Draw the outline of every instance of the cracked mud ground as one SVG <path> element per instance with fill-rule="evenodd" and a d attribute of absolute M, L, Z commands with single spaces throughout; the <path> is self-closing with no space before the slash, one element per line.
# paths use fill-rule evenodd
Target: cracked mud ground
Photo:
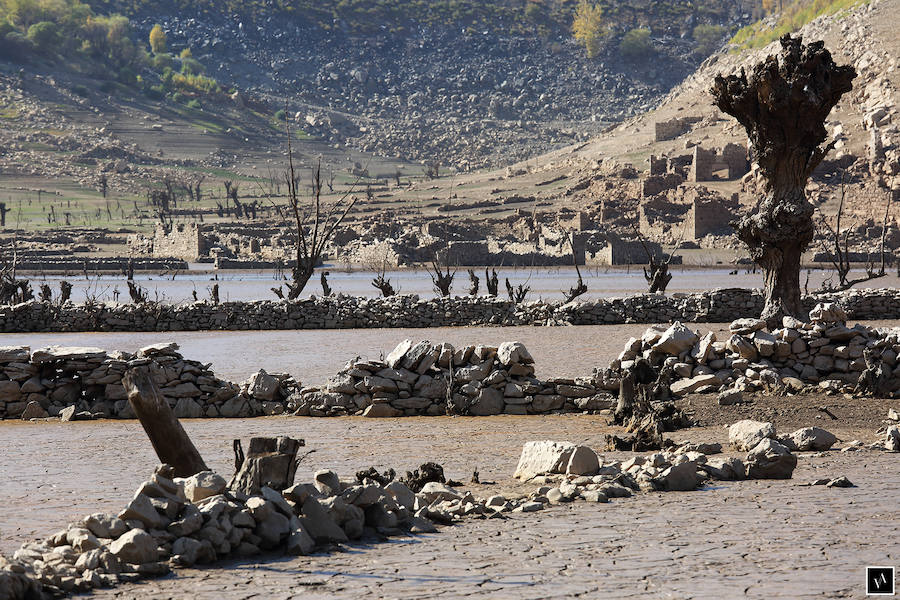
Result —
<path fill-rule="evenodd" d="M 395 538 L 380 543 L 354 544 L 326 553 L 297 558 L 263 557 L 253 561 L 222 562 L 205 569 L 182 569 L 166 578 L 95 592 L 102 599 L 161 598 L 236 599 L 253 598 L 551 598 L 864 598 L 864 566 L 897 564 L 900 521 L 896 517 L 895 491 L 900 484 L 896 455 L 867 451 L 802 456 L 792 481 L 717 482 L 698 491 L 643 494 L 605 504 L 567 503 L 538 513 L 510 515 L 508 520 L 466 520 L 437 534 Z M 532 439 L 565 439 L 603 449 L 602 436 L 610 430 L 601 416 L 570 415 L 549 417 L 441 418 L 380 420 L 279 418 L 247 420 L 187 421 L 185 426 L 212 468 L 231 474 L 230 439 L 266 433 L 304 437 L 315 452 L 300 466 L 298 481 L 320 468 L 333 468 L 346 478 L 361 467 L 409 469 L 426 460 L 441 461 L 450 477 L 467 482 L 476 465 L 483 481 L 496 481 L 495 485 L 466 486 L 479 495 L 528 491 L 537 486 L 514 483 L 510 478 L 523 443 Z M 0 460 L 1 497 L 8 510 L 0 520 L 0 549 L 9 553 L 23 541 L 55 532 L 71 520 L 93 512 L 118 510 L 157 462 L 138 423 L 2 423 L 8 451 Z M 726 433 L 720 424 L 672 433 L 673 440 L 725 441 Z M 807 481 L 845 475 L 859 487 L 844 489 L 801 486 Z M 831 428 L 841 439 L 875 440 L 872 428 Z M 786 423 L 778 431 L 792 431 Z"/>

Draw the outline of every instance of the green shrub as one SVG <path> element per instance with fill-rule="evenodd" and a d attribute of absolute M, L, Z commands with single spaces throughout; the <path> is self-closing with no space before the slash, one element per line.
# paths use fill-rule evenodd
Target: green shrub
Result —
<path fill-rule="evenodd" d="M 27 39 L 32 42 L 38 51 L 44 53 L 51 53 L 57 48 L 59 41 L 59 31 L 56 24 L 48 21 L 41 21 L 30 26 L 27 33 Z"/>
<path fill-rule="evenodd" d="M 158 53 L 153 55 L 152 61 L 152 65 L 157 71 L 161 71 L 167 68 L 173 68 L 174 64 L 174 60 L 171 54 L 165 53 Z"/>
<path fill-rule="evenodd" d="M 132 68 L 125 66 L 119 70 L 117 79 L 121 83 L 128 86 L 134 86 L 137 82 L 137 78 L 136 74 Z"/>
<path fill-rule="evenodd" d="M 81 97 L 88 97 L 88 91 L 87 87 L 81 84 L 77 84 L 72 86 L 71 91 L 75 94 Z"/>
<path fill-rule="evenodd" d="M 100 84 L 99 88 L 102 93 L 110 94 L 116 90 L 116 85 L 114 81 L 109 80 L 105 80 Z"/>
<path fill-rule="evenodd" d="M 35 48 L 34 44 L 24 35 L 14 30 L 13 32 L 7 33 L 0 44 L 0 56 L 7 56 L 12 59 L 17 60 L 27 60 L 30 55 L 34 52 Z"/>
<path fill-rule="evenodd" d="M 648 58 L 653 54 L 653 47 L 650 38 L 650 29 L 638 28 L 631 30 L 624 35 L 620 45 L 620 52 L 626 59 L 633 60 L 640 60 Z"/>
<path fill-rule="evenodd" d="M 279 109 L 279 110 L 275 112 L 274 117 L 275 120 L 280 123 L 283 123 L 285 120 L 286 113 L 284 109 Z"/>
<path fill-rule="evenodd" d="M 187 102 L 186 106 L 189 108 L 198 110 L 202 109 L 201 103 L 196 99 L 192 99 Z"/>
<path fill-rule="evenodd" d="M 703 56 L 707 56 L 718 50 L 722 43 L 726 32 L 726 28 L 718 25 L 700 24 L 693 29 L 693 37 L 697 46 L 697 52 Z"/>
<path fill-rule="evenodd" d="M 185 99 L 185 97 L 182 93 L 178 92 L 176 92 L 172 94 L 172 101 L 178 103 L 183 103 Z"/>
<path fill-rule="evenodd" d="M 180 71 L 184 74 L 191 75 L 198 75 L 204 73 L 205 69 L 201 63 L 195 59 L 189 57 L 181 59 L 182 66 Z"/>
<path fill-rule="evenodd" d="M 157 101 L 161 101 L 165 99 L 165 89 L 163 85 L 157 85 L 153 86 L 148 86 L 144 88 L 144 93 L 149 99 Z"/>

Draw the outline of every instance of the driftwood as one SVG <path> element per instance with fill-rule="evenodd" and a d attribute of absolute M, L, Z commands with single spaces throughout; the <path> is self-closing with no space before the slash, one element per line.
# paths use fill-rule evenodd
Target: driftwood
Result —
<path fill-rule="evenodd" d="M 229 484 L 229 488 L 234 491 L 240 491 L 250 495 L 259 494 L 261 487 L 266 486 L 276 490 L 283 490 L 293 484 L 298 463 L 297 456 L 298 449 L 306 445 L 304 440 L 281 436 L 277 437 L 252 437 L 245 457 L 239 440 L 234 440 L 236 471 Z"/>
<path fill-rule="evenodd" d="M 160 461 L 173 467 L 176 476 L 187 477 L 208 469 L 201 456 L 158 388 L 146 366 L 130 368 L 123 378 L 123 384 L 127 392 L 129 402 L 146 433 Z"/>

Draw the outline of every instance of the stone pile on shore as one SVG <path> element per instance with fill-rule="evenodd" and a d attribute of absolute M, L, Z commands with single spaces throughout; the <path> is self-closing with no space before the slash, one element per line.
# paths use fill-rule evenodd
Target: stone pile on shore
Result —
<path fill-rule="evenodd" d="M 503 414 L 538 414 L 556 411 L 590 411 L 608 409 L 614 398 L 587 378 L 572 379 L 554 378 L 542 381 L 534 377 L 533 358 L 520 342 L 506 342 L 497 347 L 474 345 L 455 348 L 448 343 L 436 344 L 404 340 L 383 360 L 352 361 L 334 378 L 322 388 L 306 388 L 289 400 L 297 407 L 295 415 L 332 416 L 359 414 L 369 417 L 387 417 L 454 414 L 480 416 Z"/>
<path fill-rule="evenodd" d="M 134 354 L 83 347 L 48 347 L 32 351 L 29 347 L 0 347 L 0 418 L 18 418 L 27 419 L 57 416 L 66 421 L 96 418 L 135 418 L 121 380 L 129 367 L 144 364 L 149 365 L 155 382 L 177 416 L 181 418 L 206 417 L 244 417 L 283 413 L 285 395 L 297 384 L 287 375 L 273 376 L 261 371 L 240 385 L 225 381 L 215 376 L 208 365 L 184 358 L 177 352 L 178 346 L 172 342 L 144 347 Z"/>
<path fill-rule="evenodd" d="M 583 302 L 539 301 L 518 303 L 491 296 L 464 296 L 422 299 L 415 295 L 402 295 L 385 298 L 370 298 L 342 295 L 304 298 L 296 301 L 198 302 L 181 305 L 152 302 L 124 305 L 56 303 L 35 301 L 0 308 L 0 332 L 37 332 L 259 330 L 395 328 L 459 327 L 464 326 L 551 326 L 670 322 L 676 320 L 695 322 L 727 322 L 737 318 L 751 318 L 760 314 L 764 303 L 759 290 L 737 289 L 719 289 L 700 293 L 670 295 L 642 294 L 621 298 L 602 298 Z M 838 302 L 849 317 L 856 319 L 900 319 L 900 289 L 866 289 L 806 296 L 803 303 L 808 309 L 821 302 Z"/>
<path fill-rule="evenodd" d="M 814 386 L 829 391 L 853 391 L 865 371 L 864 392 L 882 395 L 894 393 L 900 388 L 900 329 L 874 328 L 859 324 L 847 328 L 845 311 L 833 304 L 821 304 L 812 309 L 809 323 L 786 316 L 780 328 L 767 331 L 766 322 L 759 319 L 739 319 L 731 323 L 728 339 L 718 339 L 714 331 L 702 336 L 679 322 L 669 326 L 650 327 L 640 339 L 632 338 L 626 342 L 625 348 L 611 366 L 614 371 L 629 369 L 639 357 L 670 368 L 672 394 L 683 395 L 694 392 L 721 392 L 720 404 L 739 403 L 743 391 L 765 390 L 774 392 L 797 391 Z"/>

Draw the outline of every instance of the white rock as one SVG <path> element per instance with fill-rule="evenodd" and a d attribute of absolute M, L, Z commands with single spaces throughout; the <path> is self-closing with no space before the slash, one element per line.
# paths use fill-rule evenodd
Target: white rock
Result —
<path fill-rule="evenodd" d="M 535 476 L 550 473 L 564 473 L 568 465 L 576 446 L 569 442 L 558 442 L 546 440 L 544 441 L 531 441 L 524 444 L 514 476 L 519 479 L 529 479 Z"/>
<path fill-rule="evenodd" d="M 688 328 L 679 321 L 676 321 L 665 331 L 657 342 L 652 347 L 653 351 L 675 356 L 692 348 L 699 338 L 698 334 Z"/>
<path fill-rule="evenodd" d="M 729 427 L 729 441 L 737 450 L 746 451 L 753 448 L 766 438 L 774 438 L 777 433 L 773 424 L 769 422 L 761 422 L 750 420 L 740 420 Z"/>
<path fill-rule="evenodd" d="M 222 493 L 228 484 L 223 477 L 212 471 L 205 471 L 186 478 L 180 479 L 176 479 L 176 483 L 182 484 L 185 496 L 190 502 L 197 502 L 205 498 Z"/>
<path fill-rule="evenodd" d="M 117 540 L 111 543 L 109 547 L 111 553 L 119 558 L 123 562 L 131 564 L 142 564 L 158 560 L 158 553 L 157 544 L 153 537 L 143 530 L 139 529 L 132 529 L 124 534 Z"/>
<path fill-rule="evenodd" d="M 815 451 L 828 450 L 836 443 L 837 439 L 835 435 L 819 427 L 806 427 L 793 432 L 789 437 L 794 449 L 801 451 Z"/>

